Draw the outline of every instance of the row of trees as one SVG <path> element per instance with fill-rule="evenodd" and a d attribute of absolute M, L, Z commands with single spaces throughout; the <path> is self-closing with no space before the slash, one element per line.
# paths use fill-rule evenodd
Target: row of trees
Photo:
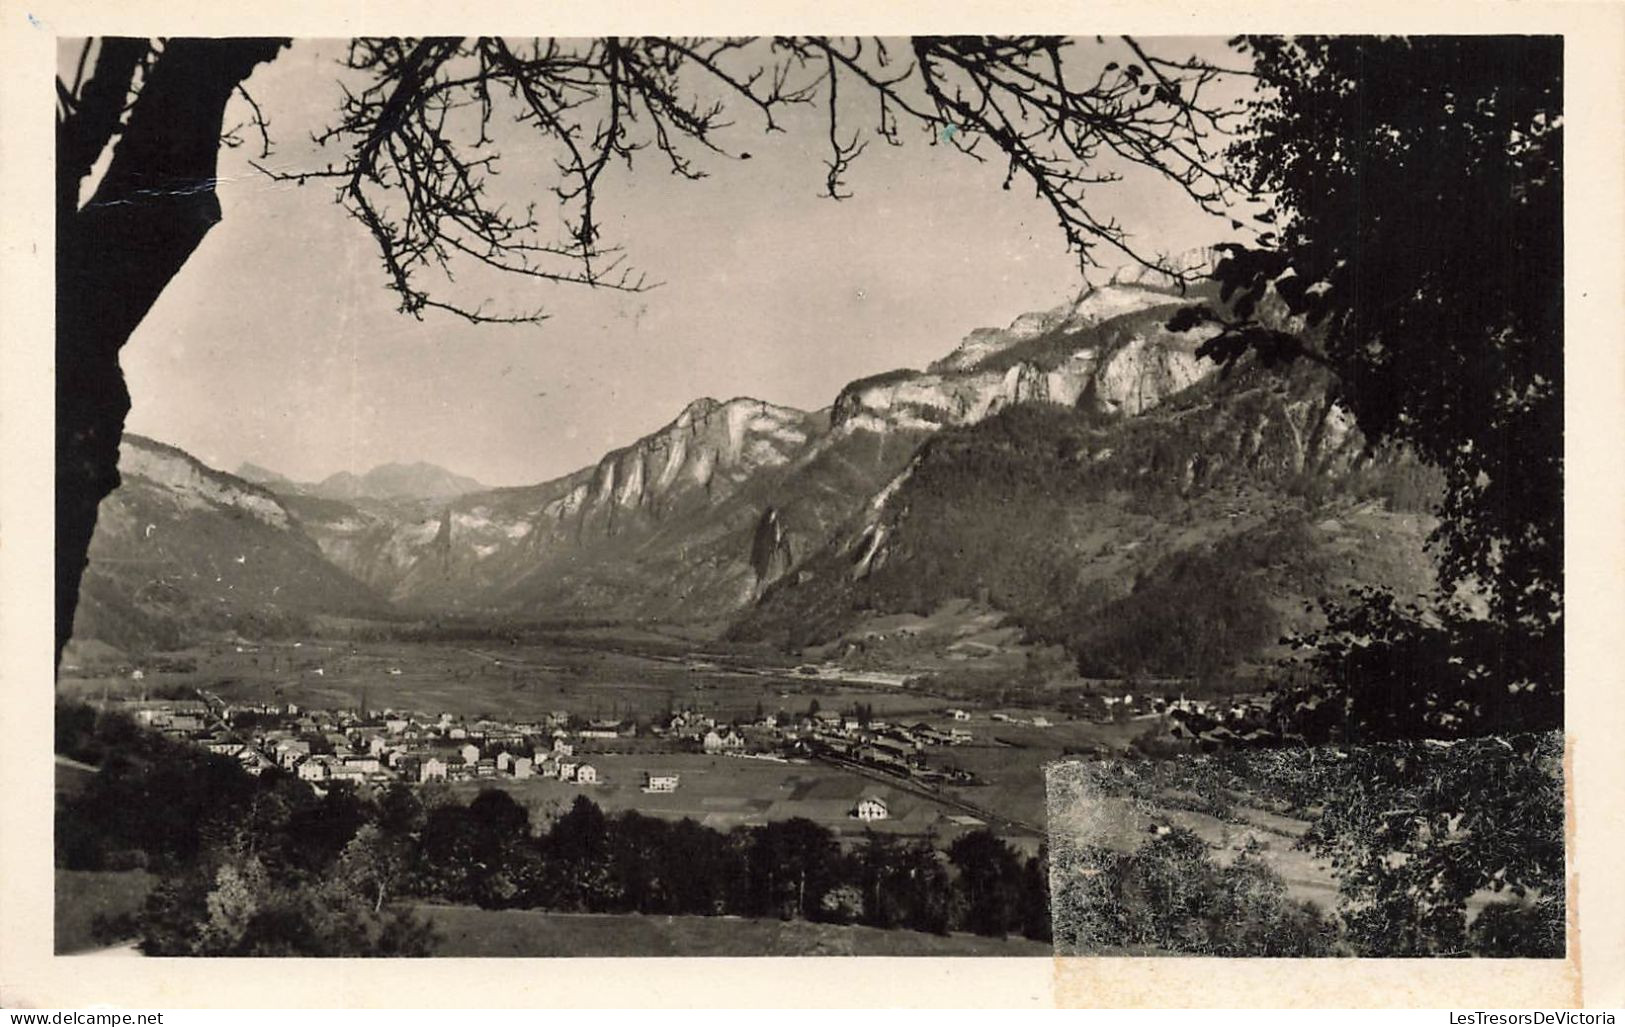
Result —
<path fill-rule="evenodd" d="M 428 950 L 426 927 L 402 908 L 403 899 L 578 912 L 774 917 L 938 932 L 956 931 L 1049 938 L 1046 857 L 1025 857 L 985 830 L 960 836 L 943 852 L 926 842 L 871 833 L 849 850 L 820 824 L 799 818 L 721 833 L 687 819 L 675 822 L 626 812 L 609 816 L 584 796 L 544 831 L 533 832 L 529 811 L 502 790 L 486 790 L 465 805 L 448 792 L 397 785 L 371 797 L 337 785 L 321 798 L 291 776 L 274 772 L 251 778 L 233 763 L 136 728 L 121 717 L 66 705 L 59 709 L 63 737 L 83 753 L 101 751 L 104 769 L 76 796 L 62 801 L 58 813 L 58 861 L 73 869 L 149 868 L 163 877 L 137 925 L 145 950 L 159 954 L 403 954 Z"/>
<path fill-rule="evenodd" d="M 955 930 L 1047 938 L 1047 888 L 1042 857 L 1025 858 L 985 830 L 959 837 L 942 853 L 923 840 L 906 841 L 870 832 L 861 844 L 847 852 L 827 827 L 798 818 L 722 833 L 686 819 L 674 822 L 629 811 L 609 816 L 583 796 L 542 834 L 531 835 L 528 813 L 505 792 L 488 789 L 467 805 L 451 803 L 424 808 L 420 822 L 379 828 L 380 839 L 369 839 L 368 852 L 387 851 L 377 840 L 401 847 L 378 874 L 412 895 L 498 908 L 534 908 L 582 912 L 752 916 L 903 928 L 940 933 Z"/>

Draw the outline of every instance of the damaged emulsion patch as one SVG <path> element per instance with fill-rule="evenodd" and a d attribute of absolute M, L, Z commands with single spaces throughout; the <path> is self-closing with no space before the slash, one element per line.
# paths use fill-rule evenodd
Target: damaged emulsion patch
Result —
<path fill-rule="evenodd" d="M 1567 953 L 1571 970 L 1570 977 L 1572 992 L 1569 1005 L 1580 1007 L 1584 1005 L 1580 911 L 1580 879 L 1576 857 L 1578 851 L 1576 841 L 1579 816 L 1576 802 L 1575 741 L 1572 736 L 1566 738 L 1563 760 L 1564 802 L 1565 810 L 1565 852 L 1568 869 L 1567 880 L 1568 916 L 1566 926 Z"/>
<path fill-rule="evenodd" d="M 1564 740 L 1555 733 L 1461 740 L 1169 753 L 1157 758 L 1057 762 L 1046 767 L 1056 1000 L 1060 1005 L 1388 1005 L 1444 1004 L 1571 1005 L 1577 1000 L 1578 963 L 1566 902 L 1574 883 L 1566 870 Z"/>

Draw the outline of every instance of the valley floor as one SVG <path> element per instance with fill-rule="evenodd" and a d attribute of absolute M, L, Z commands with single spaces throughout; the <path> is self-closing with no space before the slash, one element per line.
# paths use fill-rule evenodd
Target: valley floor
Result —
<path fill-rule="evenodd" d="M 782 711 L 799 717 L 811 707 L 838 712 L 861 704 L 880 719 L 969 732 L 967 744 L 928 746 L 931 767 L 958 767 L 974 775 L 977 783 L 923 784 L 862 767 L 818 760 L 746 759 L 707 755 L 657 737 L 577 742 L 577 755 L 594 763 L 600 780 L 591 787 L 545 778 L 470 781 L 452 786 L 462 792 L 502 786 L 545 823 L 584 793 L 609 813 L 627 809 L 671 818 L 688 817 L 719 829 L 805 816 L 845 836 L 860 837 L 864 826 L 849 815 L 860 797 L 877 796 L 890 806 L 892 818 L 872 825 L 879 830 L 948 842 L 960 832 L 985 824 L 1031 854 L 1042 840 L 1046 815 L 1043 766 L 1070 753 L 1123 750 L 1151 725 L 1135 719 L 1105 723 L 1069 717 L 1053 706 L 1000 706 L 993 695 L 948 697 L 897 684 L 819 676 L 743 653 L 696 653 L 684 647 L 659 651 L 609 638 L 501 642 L 341 640 L 329 637 L 254 643 L 217 642 L 138 667 L 62 679 L 63 695 L 91 700 L 204 689 L 231 703 L 294 703 L 304 710 L 388 709 L 529 721 L 562 710 L 578 716 L 654 721 L 674 710 L 692 710 L 726 723 Z M 648 794 L 641 789 L 647 772 L 681 773 L 682 787 L 673 794 Z M 959 720 L 945 712 L 951 707 L 964 710 Z"/>

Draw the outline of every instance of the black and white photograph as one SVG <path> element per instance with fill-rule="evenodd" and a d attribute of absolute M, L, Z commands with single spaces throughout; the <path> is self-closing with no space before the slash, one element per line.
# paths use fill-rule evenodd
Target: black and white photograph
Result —
<path fill-rule="evenodd" d="M 1565 759 L 1565 39 L 1561 34 L 1101 35 L 1068 36 L 66 36 L 56 39 L 53 952 L 88 957 L 1213 956 L 1565 960 L 1574 948 Z"/>

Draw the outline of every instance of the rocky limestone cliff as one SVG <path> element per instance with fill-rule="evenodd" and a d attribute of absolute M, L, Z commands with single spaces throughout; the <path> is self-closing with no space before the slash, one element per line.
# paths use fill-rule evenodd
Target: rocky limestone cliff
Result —
<path fill-rule="evenodd" d="M 160 497 L 181 511 L 238 510 L 277 529 L 289 529 L 291 521 L 288 511 L 277 497 L 268 490 L 206 466 L 179 449 L 127 432 L 120 447 L 119 466 L 121 477 L 142 482 L 154 497 Z"/>
<path fill-rule="evenodd" d="M 535 486 L 489 490 L 461 496 L 438 509 L 420 507 L 398 518 L 381 533 L 375 510 L 355 511 L 325 520 L 316 531 L 326 551 L 398 601 L 414 607 L 480 609 L 532 604 L 529 595 L 590 565 L 619 559 L 674 523 L 701 516 L 758 476 L 785 468 L 824 433 L 827 417 L 744 397 L 725 402 L 705 397 L 691 402 L 666 426 L 578 471 Z M 749 541 L 741 545 L 736 559 L 748 574 Z"/>
<path fill-rule="evenodd" d="M 970 371 L 989 358 L 1019 344 L 1050 335 L 1074 332 L 1126 315 L 1186 298 L 1178 283 L 1162 271 L 1136 264 L 1117 268 L 1111 272 L 1104 283 L 1086 288 L 1070 301 L 1047 310 L 1023 313 L 1006 328 L 978 328 L 969 333 L 953 352 L 926 367 L 930 374 L 950 374 Z M 1204 248 L 1187 252 L 1171 259 L 1172 266 L 1195 274 L 1213 268 L 1218 256 L 1214 250 Z"/>
<path fill-rule="evenodd" d="M 1209 327 L 1186 333 L 1169 333 L 1164 323 L 1179 301 L 1168 293 L 1140 288 L 1110 286 L 1085 295 L 1068 308 L 1022 317 L 1005 331 L 974 333 L 955 352 L 923 373 L 897 373 L 855 382 L 842 391 L 831 412 L 832 430 L 888 431 L 903 427 L 926 429 L 973 424 L 1017 403 L 1038 402 L 1084 407 L 1106 413 L 1138 415 L 1216 371 L 1216 364 L 1196 357 L 1196 348 L 1216 330 Z"/>
<path fill-rule="evenodd" d="M 1172 491 L 1181 497 L 1237 484 L 1279 486 L 1307 474 L 1334 485 L 1349 477 L 1369 454 L 1351 414 L 1327 395 L 1323 375 L 1301 371 L 1287 378 L 1261 371 L 1248 362 L 1229 382 L 1211 382 L 1207 388 L 1190 388 L 1209 376 L 1181 370 L 1181 365 L 1159 369 L 1168 403 L 1152 416 L 1151 407 L 1131 394 L 1095 412 L 1125 414 L 1121 422 L 1102 421 L 1077 443 L 1071 457 L 1077 478 L 1124 491 Z M 910 482 L 928 460 L 945 461 L 962 443 L 956 440 L 946 447 L 925 447 L 897 477 L 867 503 L 844 543 L 844 558 L 855 581 L 886 565 L 894 532 L 910 514 Z"/>
<path fill-rule="evenodd" d="M 549 529 L 575 530 L 577 537 L 618 534 L 633 522 L 656 519 L 687 503 L 704 503 L 716 500 L 752 474 L 788 463 L 818 432 L 817 421 L 802 411 L 743 397 L 722 402 L 707 397 L 690 402 L 671 423 L 631 445 L 606 455 L 596 466 L 568 476 L 569 490 L 540 509 L 533 545 L 539 544 Z"/>
<path fill-rule="evenodd" d="M 1215 519 L 1214 537 L 1261 522 L 1300 499 L 1294 489 L 1340 489 L 1357 474 L 1364 443 L 1320 383 L 1247 369 L 1226 376 L 1194 354 L 1205 333 L 1170 334 L 1165 323 L 1180 305 L 1213 292 L 1182 293 L 1146 269 L 1124 271 L 1057 308 L 1021 315 L 1006 329 L 979 329 L 926 371 L 899 371 L 852 382 L 827 410 L 809 413 L 748 398 L 694 400 L 658 430 L 568 475 L 532 486 L 483 490 L 451 498 L 331 499 L 301 491 L 272 494 L 246 486 L 242 503 L 313 537 L 324 557 L 408 611 L 543 617 L 724 618 L 749 608 L 756 620 L 805 627 L 838 622 L 861 606 L 879 609 L 968 596 L 1031 617 L 1045 605 L 1076 603 L 1078 584 L 1056 585 L 1066 577 L 1120 583 L 1186 542 L 1162 508 Z M 194 504 L 224 485 L 199 471 L 172 469 L 171 489 Z"/>
<path fill-rule="evenodd" d="M 753 591 L 758 597 L 762 591 L 789 571 L 795 564 L 795 552 L 776 507 L 768 506 L 757 525 L 752 541 L 750 562 L 755 578 Z"/>

